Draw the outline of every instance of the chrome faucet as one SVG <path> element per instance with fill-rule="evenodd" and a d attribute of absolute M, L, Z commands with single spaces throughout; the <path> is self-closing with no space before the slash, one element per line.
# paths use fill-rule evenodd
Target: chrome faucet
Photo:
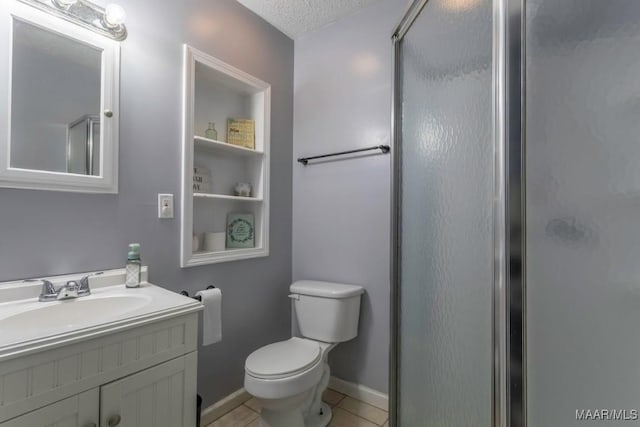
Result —
<path fill-rule="evenodd" d="M 71 280 L 64 285 L 59 288 L 56 293 L 56 300 L 61 300 L 65 299 L 78 298 L 79 296 L 79 285 L 77 281 Z"/>
<path fill-rule="evenodd" d="M 39 301 L 48 301 L 53 300 L 55 299 L 50 297 L 54 294 L 57 298 L 57 294 L 54 286 L 50 281 L 42 279 L 42 281 L 41 279 L 42 285 L 41 292 L 39 297 Z M 34 280 L 26 280 L 29 281 L 36 281 Z"/>
<path fill-rule="evenodd" d="M 91 293 L 89 285 L 89 276 L 84 276 L 79 282 L 72 280 L 68 281 L 67 283 L 56 290 L 55 286 L 48 280 L 41 279 L 42 285 L 39 301 L 44 302 L 76 298 L 90 295 Z"/>

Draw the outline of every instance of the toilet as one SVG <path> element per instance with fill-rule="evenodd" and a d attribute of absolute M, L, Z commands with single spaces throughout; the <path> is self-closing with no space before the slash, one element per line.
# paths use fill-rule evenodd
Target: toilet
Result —
<path fill-rule="evenodd" d="M 289 296 L 293 301 L 293 308 L 297 319 L 301 337 L 295 337 L 261 347 L 249 355 L 245 363 L 244 389 L 254 397 L 262 408 L 259 427 L 326 427 L 331 419 L 331 408 L 321 400 L 323 391 L 328 387 L 330 371 L 327 361 L 329 351 L 341 342 L 351 340 L 357 336 L 361 295 L 365 292 L 361 286 L 319 281 L 303 280 L 292 283 Z"/>

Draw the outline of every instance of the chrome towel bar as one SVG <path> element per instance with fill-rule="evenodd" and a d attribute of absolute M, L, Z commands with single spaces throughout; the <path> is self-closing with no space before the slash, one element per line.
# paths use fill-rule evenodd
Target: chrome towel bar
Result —
<path fill-rule="evenodd" d="M 319 159 L 324 158 L 344 155 L 368 151 L 377 150 L 381 150 L 381 153 L 385 154 L 390 151 L 390 145 L 378 145 L 375 146 L 357 149 L 345 151 L 326 154 L 313 156 L 309 157 L 302 157 L 297 159 L 298 162 L 306 166 L 309 162 L 311 160 Z"/>

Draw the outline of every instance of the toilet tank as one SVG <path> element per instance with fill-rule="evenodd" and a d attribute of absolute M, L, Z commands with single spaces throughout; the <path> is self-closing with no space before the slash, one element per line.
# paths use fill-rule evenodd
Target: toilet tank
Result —
<path fill-rule="evenodd" d="M 331 343 L 343 342 L 355 338 L 357 334 L 361 296 L 364 292 L 364 288 L 356 285 L 307 280 L 303 280 L 294 282 L 290 287 L 291 297 L 294 302 L 294 309 L 301 335 L 310 339 Z"/>

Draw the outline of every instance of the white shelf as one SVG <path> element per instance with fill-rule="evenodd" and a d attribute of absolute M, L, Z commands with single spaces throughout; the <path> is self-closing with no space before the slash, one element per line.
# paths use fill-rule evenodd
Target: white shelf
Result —
<path fill-rule="evenodd" d="M 204 257 L 215 254 L 226 254 L 242 252 L 253 251 L 257 248 L 233 248 L 231 249 L 226 249 L 218 251 L 214 251 L 200 250 L 193 252 L 193 256 L 196 257 Z"/>
<path fill-rule="evenodd" d="M 204 198 L 215 199 L 232 200 L 237 201 L 258 202 L 262 202 L 263 200 L 262 198 L 237 196 L 220 194 L 206 193 L 193 193 L 194 198 Z"/>
<path fill-rule="evenodd" d="M 204 251 L 204 250 L 193 252 L 191 257 L 184 266 L 189 267 L 224 262 L 268 256 L 269 252 L 268 249 L 258 247 L 256 248 L 228 249 L 220 251 Z"/>
<path fill-rule="evenodd" d="M 243 156 L 262 156 L 265 154 L 261 151 L 233 145 L 228 143 L 207 138 L 198 136 L 194 136 L 194 144 L 195 148 L 209 151 L 215 154 L 221 154 L 225 153 Z"/>
<path fill-rule="evenodd" d="M 187 267 L 242 260 L 269 255 L 270 116 L 271 88 L 269 84 L 202 52 L 185 45 L 184 51 L 183 112 L 184 131 L 182 142 L 183 155 L 182 172 L 182 198 L 180 266 Z M 251 214 L 254 219 L 254 247 L 211 251 L 192 251 L 193 234 L 225 231 L 229 215 L 234 213 Z M 252 119 L 255 124 L 255 150 L 196 135 L 212 123 L 225 123 L 230 118 Z M 193 192 L 194 167 L 200 167 L 208 171 L 211 193 Z M 231 195 L 236 183 L 248 183 L 257 197 L 243 197 Z"/>

